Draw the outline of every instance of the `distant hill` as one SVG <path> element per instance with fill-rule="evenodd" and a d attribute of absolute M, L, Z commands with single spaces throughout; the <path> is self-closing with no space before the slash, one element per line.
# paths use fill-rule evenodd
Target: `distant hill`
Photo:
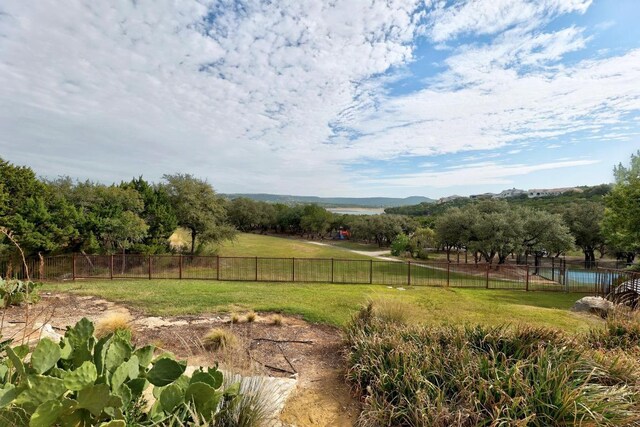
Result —
<path fill-rule="evenodd" d="M 590 201 L 600 203 L 605 203 L 603 198 L 611 189 L 611 185 L 607 184 L 593 186 L 583 186 L 577 187 L 583 192 L 571 192 L 555 196 L 528 198 L 526 194 L 510 198 L 502 199 L 511 204 L 524 206 L 556 212 L 560 211 L 570 203 L 581 203 L 586 201 Z M 436 204 L 432 203 L 428 204 L 422 203 L 410 206 L 401 206 L 384 209 L 387 214 L 397 214 L 413 216 L 435 217 L 444 213 L 448 209 L 454 207 L 460 207 L 476 202 L 472 199 L 468 198 L 461 198 L 442 203 Z"/>
<path fill-rule="evenodd" d="M 281 195 L 258 193 L 260 194 L 223 194 L 223 196 L 231 199 L 244 197 L 255 200 L 274 203 L 295 204 L 303 203 L 304 204 L 314 203 L 326 207 L 357 207 L 380 208 L 408 206 L 423 203 L 431 204 L 436 201 L 427 197 L 417 196 L 402 198 L 374 197 L 357 198 L 347 197 L 327 197 L 305 196 Z"/>

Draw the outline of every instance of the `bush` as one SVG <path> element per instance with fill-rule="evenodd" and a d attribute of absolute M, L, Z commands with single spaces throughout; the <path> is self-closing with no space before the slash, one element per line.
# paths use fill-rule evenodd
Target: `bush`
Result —
<path fill-rule="evenodd" d="M 41 283 L 38 283 L 30 281 L 23 281 L 15 279 L 0 279 L 0 297 L 2 300 L 3 307 L 7 307 L 13 305 L 19 305 L 25 302 L 25 303 L 34 304 L 38 302 L 40 298 L 37 289 L 41 287 Z"/>
<path fill-rule="evenodd" d="M 101 338 L 107 335 L 112 334 L 117 332 L 132 335 L 131 323 L 133 319 L 130 314 L 123 312 L 116 311 L 108 313 L 96 321 L 95 332 L 96 338 Z"/>
<path fill-rule="evenodd" d="M 128 334 L 114 333 L 97 340 L 93 335 L 94 326 L 88 319 L 82 319 L 73 328 L 68 328 L 61 342 L 57 344 L 47 338 L 41 339 L 28 359 L 29 348 L 25 345 L 14 347 L 5 346 L 0 353 L 0 394 L 3 407 L 0 411 L 0 422 L 4 425 L 50 426 L 55 425 L 97 425 L 113 427 L 156 425 L 198 425 L 206 423 L 215 424 L 228 417 L 225 408 L 240 397 L 238 383 L 224 387 L 222 373 L 215 368 L 196 370 L 191 377 L 184 375 L 186 364 L 175 360 L 170 354 L 154 355 L 154 346 L 135 348 L 131 343 Z M 157 400 L 149 409 L 143 393 L 150 384 L 153 388 L 152 393 Z"/>
<path fill-rule="evenodd" d="M 228 331 L 221 329 L 211 329 L 203 339 L 203 344 L 206 349 L 214 351 L 235 347 L 238 342 L 236 335 Z"/>
<path fill-rule="evenodd" d="M 282 315 L 276 314 L 272 316 L 272 324 L 276 326 L 282 326 L 284 322 Z"/>
<path fill-rule="evenodd" d="M 385 322 L 375 315 L 375 305 L 362 309 L 347 328 L 349 372 L 348 378 L 354 388 L 364 399 L 363 410 L 358 421 L 359 426 L 395 425 L 400 426 L 424 426 L 529 425 L 533 426 L 598 425 L 626 425 L 638 419 L 638 373 L 627 369 L 618 359 L 603 357 L 603 353 L 592 350 L 554 330 L 530 327 L 452 327 L 409 327 Z"/>
<path fill-rule="evenodd" d="M 391 244 L 391 254 L 395 256 L 400 256 L 404 254 L 407 250 L 409 246 L 410 241 L 409 237 L 405 234 L 398 234 L 395 238 Z"/>
<path fill-rule="evenodd" d="M 587 335 L 587 342 L 592 348 L 613 349 L 618 348 L 628 350 L 640 350 L 640 312 L 631 309 L 621 305 L 617 305 L 613 310 L 608 313 L 604 327 L 591 329 Z"/>

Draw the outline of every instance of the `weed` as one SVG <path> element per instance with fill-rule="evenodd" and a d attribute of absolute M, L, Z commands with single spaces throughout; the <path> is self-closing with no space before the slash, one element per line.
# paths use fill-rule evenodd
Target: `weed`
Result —
<path fill-rule="evenodd" d="M 271 321 L 272 319 L 272 324 L 276 326 L 282 326 L 284 322 L 283 318 L 280 314 L 276 314 L 272 316 Z"/>
<path fill-rule="evenodd" d="M 216 329 L 218 328 L 210 330 L 203 339 L 203 344 L 206 349 L 213 351 L 224 350 L 229 349 L 235 347 L 238 343 L 238 339 L 235 334 L 229 331 L 222 329 Z"/>
<path fill-rule="evenodd" d="M 246 319 L 247 323 L 253 323 L 256 319 L 256 313 L 252 311 L 251 311 L 246 314 Z"/>
<path fill-rule="evenodd" d="M 112 333 L 122 333 L 132 335 L 131 323 L 133 319 L 129 313 L 118 311 L 114 311 L 106 314 L 96 322 L 95 333 L 96 337 L 101 338 Z"/>
<path fill-rule="evenodd" d="M 233 313 L 231 316 L 231 323 L 234 324 L 235 324 L 239 323 L 240 319 L 239 315 L 237 313 Z"/>

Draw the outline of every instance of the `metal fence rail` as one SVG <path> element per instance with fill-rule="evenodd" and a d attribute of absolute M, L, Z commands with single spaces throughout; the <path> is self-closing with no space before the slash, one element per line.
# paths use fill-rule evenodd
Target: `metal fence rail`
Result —
<path fill-rule="evenodd" d="M 531 291 L 541 290 L 603 294 L 609 292 L 622 283 L 636 280 L 640 290 L 640 274 L 620 270 L 599 268 L 595 269 L 574 268 L 569 264 L 561 262 L 544 263 L 540 265 L 497 264 L 399 261 L 369 259 L 289 258 L 170 255 L 148 255 L 130 254 L 96 255 L 73 254 L 26 260 L 29 274 L 33 280 L 54 281 L 85 279 L 189 279 L 272 282 L 303 282 L 357 284 L 379 284 L 391 286 L 430 286 L 520 290 Z M 0 259 L 0 277 L 26 278 L 26 270 L 21 260 Z"/>

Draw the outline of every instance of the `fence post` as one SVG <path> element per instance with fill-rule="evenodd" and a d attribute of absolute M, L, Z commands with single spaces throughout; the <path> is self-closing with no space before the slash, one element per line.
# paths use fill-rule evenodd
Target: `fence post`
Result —
<path fill-rule="evenodd" d="M 75 253 L 73 254 L 72 255 L 72 278 L 75 282 L 76 278 L 76 257 Z"/>
<path fill-rule="evenodd" d="M 408 286 L 411 286 L 411 263 L 412 262 L 408 261 Z"/>
<path fill-rule="evenodd" d="M 295 257 L 292 257 L 292 282 L 295 282 Z"/>
<path fill-rule="evenodd" d="M 179 279 L 181 280 L 183 276 L 183 271 L 182 273 L 183 267 L 183 256 L 181 253 L 179 256 Z"/>
<path fill-rule="evenodd" d="M 373 261 L 371 258 L 370 263 L 370 277 L 369 284 L 372 284 L 373 272 Z"/>
<path fill-rule="evenodd" d="M 218 254 L 216 257 L 216 280 L 220 281 L 220 257 Z"/>
<path fill-rule="evenodd" d="M 450 264 L 448 261 L 447 266 L 447 276 L 446 287 L 449 287 L 450 285 Z"/>
<path fill-rule="evenodd" d="M 113 280 L 114 264 L 114 256 L 112 253 L 110 256 L 110 279 Z"/>
<path fill-rule="evenodd" d="M 152 278 L 152 257 L 150 254 L 148 257 L 148 272 L 149 280 L 153 279 Z"/>
<path fill-rule="evenodd" d="M 525 290 L 528 291 L 529 291 L 529 275 L 530 277 L 529 270 L 529 266 L 527 263 L 526 268 L 526 277 Z"/>
<path fill-rule="evenodd" d="M 334 258 L 331 258 L 331 283 L 334 283 Z"/>
<path fill-rule="evenodd" d="M 489 289 L 489 280 L 490 266 L 492 265 L 488 264 L 487 264 L 486 268 L 485 277 L 486 285 L 486 289 Z"/>
<path fill-rule="evenodd" d="M 255 281 L 258 281 L 258 258 L 256 255 L 255 260 Z"/>

